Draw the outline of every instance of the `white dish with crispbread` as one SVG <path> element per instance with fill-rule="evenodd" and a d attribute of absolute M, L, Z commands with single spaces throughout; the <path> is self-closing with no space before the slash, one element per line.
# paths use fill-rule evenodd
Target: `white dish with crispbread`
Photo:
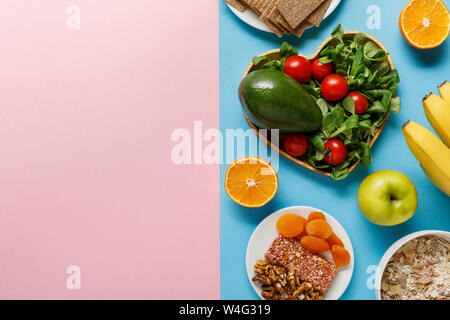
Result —
<path fill-rule="evenodd" d="M 253 27 L 262 31 L 273 33 L 279 33 L 274 30 L 272 24 L 272 28 L 265 22 L 261 19 L 260 14 L 249 8 L 241 9 L 245 6 L 241 7 L 239 4 L 241 0 L 228 0 L 227 3 L 228 6 L 237 17 L 249 25 Z M 322 20 L 326 19 L 336 8 L 339 4 L 341 0 L 331 0 Z M 301 37 L 303 31 L 313 26 L 314 25 L 308 24 L 309 25 L 304 25 L 296 35 Z M 283 20 L 281 16 L 278 21 Z M 286 33 L 288 32 L 285 30 L 280 30 Z M 258 0 L 254 2 L 258 4 Z M 317 22 L 315 25 L 318 26 Z M 231 2 L 234 6 L 230 4 Z M 283 23 L 280 24 L 283 25 Z"/>

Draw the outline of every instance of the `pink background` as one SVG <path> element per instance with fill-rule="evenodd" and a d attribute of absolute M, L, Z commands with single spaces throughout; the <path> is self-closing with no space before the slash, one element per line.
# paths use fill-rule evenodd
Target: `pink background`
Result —
<path fill-rule="evenodd" d="M 114 0 L 2 0 L 0 4 L 0 219 L 0 298 L 64 299 L 83 298 L 117 299 L 186 298 L 217 299 L 219 295 L 219 167 L 203 165 L 177 166 L 171 163 L 170 152 L 175 143 L 169 141 L 172 131 L 179 128 L 193 129 L 193 120 L 203 120 L 203 130 L 218 127 L 218 32 L 217 1 L 207 0 L 184 1 Z M 66 27 L 67 7 L 76 3 L 81 9 L 81 31 L 71 31 Z M 80 265 L 82 290 L 69 290 L 66 286 L 66 267 Z"/>

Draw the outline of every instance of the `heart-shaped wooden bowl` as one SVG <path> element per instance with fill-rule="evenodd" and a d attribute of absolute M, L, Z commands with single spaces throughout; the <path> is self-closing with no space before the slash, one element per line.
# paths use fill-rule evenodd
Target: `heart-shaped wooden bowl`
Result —
<path fill-rule="evenodd" d="M 251 128 L 255 131 L 256 135 L 266 143 L 270 147 L 292 161 L 308 169 L 320 174 L 331 177 L 331 173 L 314 168 L 306 161 L 292 156 L 271 142 L 270 135 L 267 138 L 259 133 L 260 128 L 255 125 L 247 116 L 243 111 L 244 116 Z M 352 39 L 357 34 L 362 33 L 366 35 L 368 41 L 374 42 L 378 47 L 382 49 L 387 53 L 389 52 L 379 40 L 368 34 L 360 31 L 346 31 L 344 34 L 344 39 Z M 318 56 L 324 46 L 331 42 L 332 43 L 337 41 L 331 36 L 325 40 L 311 56 L 307 56 L 300 54 L 299 55 L 311 60 Z M 263 53 L 259 56 L 265 56 L 270 60 L 280 60 L 279 49 L 275 49 Z M 389 113 L 382 125 L 376 129 L 372 138 L 369 144 L 372 147 L 383 129 L 389 116 Z M 262 64 L 256 66 L 252 63 L 250 63 L 243 74 L 242 79 L 246 77 L 251 72 L 259 69 Z M 391 70 L 395 68 L 391 56 L 388 54 L 387 62 L 389 63 Z M 360 162 L 359 159 L 349 167 L 349 173 L 353 171 Z M 280 136 L 281 140 L 283 139 L 283 135 Z"/>

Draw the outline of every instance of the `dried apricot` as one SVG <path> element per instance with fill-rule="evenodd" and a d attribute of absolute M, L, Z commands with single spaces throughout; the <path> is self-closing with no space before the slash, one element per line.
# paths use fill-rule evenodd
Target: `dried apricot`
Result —
<path fill-rule="evenodd" d="M 300 241 L 302 237 L 307 235 L 305 228 L 306 230 L 307 219 L 304 219 L 306 218 L 300 216 L 301 219 L 303 223 L 303 230 L 300 234 L 295 237 L 295 239 L 299 240 Z"/>
<path fill-rule="evenodd" d="M 324 240 L 320 238 L 313 236 L 306 236 L 302 237 L 300 242 L 303 247 L 307 250 L 314 253 L 322 252 L 327 251 L 329 250 L 329 246 L 327 242 Z"/>
<path fill-rule="evenodd" d="M 286 214 L 282 216 L 277 220 L 276 227 L 277 229 L 280 234 L 286 237 L 293 237 L 297 236 L 303 232 L 304 228 L 304 218 L 295 214 Z"/>
<path fill-rule="evenodd" d="M 308 221 L 313 221 L 311 220 L 319 219 L 326 220 L 326 219 L 323 213 L 321 212 L 311 212 L 308 217 Z"/>
<path fill-rule="evenodd" d="M 343 242 L 342 242 L 340 238 L 338 238 L 334 233 L 326 240 L 330 246 L 331 248 L 334 245 L 339 245 L 337 246 L 345 247 Z"/>
<path fill-rule="evenodd" d="M 325 240 L 330 237 L 333 233 L 332 229 L 326 221 L 321 219 L 314 219 L 316 220 L 309 221 L 306 226 L 306 233 L 311 236 L 315 236 Z"/>
<path fill-rule="evenodd" d="M 337 266 L 345 266 L 349 264 L 350 260 L 350 255 L 348 251 L 343 247 L 338 245 L 333 245 L 331 251 L 333 258 L 334 261 Z"/>

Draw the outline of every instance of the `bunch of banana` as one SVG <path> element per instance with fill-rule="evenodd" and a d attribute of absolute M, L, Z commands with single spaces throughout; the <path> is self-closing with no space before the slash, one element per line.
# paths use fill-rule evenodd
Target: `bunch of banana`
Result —
<path fill-rule="evenodd" d="M 450 100 L 450 83 L 446 81 L 439 88 L 440 97 L 431 93 L 423 99 L 423 104 L 426 116 L 433 128 L 441 138 L 442 141 L 431 132 L 422 126 L 412 121 L 405 123 L 402 129 L 407 143 L 411 151 L 419 162 L 425 173 L 431 181 L 441 190 L 450 197 Z"/>

